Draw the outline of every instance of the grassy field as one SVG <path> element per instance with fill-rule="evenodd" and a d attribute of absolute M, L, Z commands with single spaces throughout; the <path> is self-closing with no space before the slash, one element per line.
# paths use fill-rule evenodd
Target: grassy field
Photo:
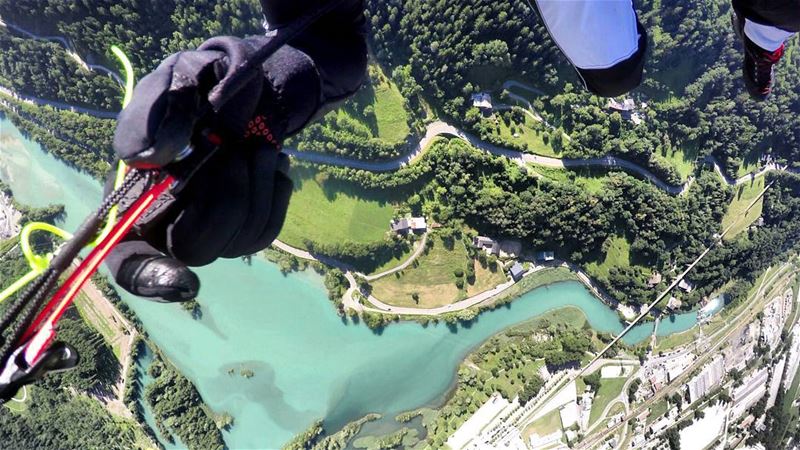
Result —
<path fill-rule="evenodd" d="M 679 333 L 675 333 L 668 336 L 658 338 L 655 351 L 659 352 L 671 350 L 688 344 L 696 340 L 698 332 L 698 327 L 694 327 L 689 330 Z"/>
<path fill-rule="evenodd" d="M 572 328 L 581 329 L 586 322 L 586 316 L 580 308 L 573 306 L 565 306 L 548 312 L 544 315 L 525 322 L 515 327 L 514 330 L 525 332 L 533 332 L 541 328 L 545 324 L 563 324 Z"/>
<path fill-rule="evenodd" d="M 765 181 L 763 176 L 753 182 L 742 185 L 735 188 L 735 194 L 722 221 L 722 228 L 725 229 L 729 226 L 735 223 L 734 227 L 730 231 L 726 236 L 726 240 L 730 240 L 734 238 L 743 231 L 747 229 L 756 219 L 761 216 L 763 208 L 763 198 L 759 200 L 747 214 L 745 214 L 746 209 L 759 194 L 763 190 Z"/>
<path fill-rule="evenodd" d="M 589 423 L 590 425 L 602 417 L 601 415 L 610 402 L 611 402 L 619 396 L 628 378 L 605 378 L 600 380 L 600 386 L 595 396 L 590 415 Z"/>
<path fill-rule="evenodd" d="M 516 124 L 517 133 L 516 137 L 509 126 L 502 119 L 498 119 L 500 127 L 500 136 L 510 142 L 522 142 L 527 146 L 528 152 L 540 155 L 557 157 L 558 155 L 552 147 L 544 142 L 543 136 L 544 132 L 540 130 L 543 126 L 525 113 L 525 121 L 521 124 Z"/>
<path fill-rule="evenodd" d="M 365 133 L 391 144 L 400 143 L 406 139 L 410 132 L 408 121 L 409 117 L 404 104 L 404 99 L 396 84 L 391 81 L 378 64 L 370 64 L 369 69 L 371 83 L 364 85 L 351 100 L 346 103 L 344 107 L 339 109 L 336 114 L 340 116 L 345 115 L 363 125 Z"/>
<path fill-rule="evenodd" d="M 511 86 L 508 90 L 510 92 L 526 99 L 531 103 L 537 99 L 541 97 L 541 96 L 530 90 L 515 86 Z"/>
<path fill-rule="evenodd" d="M 19 414 L 25 414 L 28 409 L 29 401 L 32 397 L 31 393 L 34 388 L 31 386 L 26 386 L 19 390 L 19 392 L 15 395 L 11 401 L 5 402 L 3 406 L 4 406 L 14 413 Z M 18 400 L 22 400 L 25 399 L 25 401 L 16 401 Z"/>
<path fill-rule="evenodd" d="M 370 274 L 377 274 L 394 268 L 398 266 L 408 260 L 412 253 L 413 253 L 414 249 L 412 248 L 407 252 L 402 255 L 394 257 L 382 265 L 373 270 Z"/>
<path fill-rule="evenodd" d="M 754 150 L 745 155 L 741 165 L 739 167 L 736 174 L 737 177 L 741 177 L 753 172 L 757 171 L 760 167 L 759 161 L 762 155 L 762 154 Z"/>
<path fill-rule="evenodd" d="M 673 149 L 671 150 L 663 150 L 658 155 L 670 163 L 677 171 L 681 179 L 685 181 L 694 172 L 697 156 L 697 149 Z"/>
<path fill-rule="evenodd" d="M 554 182 L 572 184 L 592 193 L 599 193 L 604 187 L 607 180 L 607 176 L 608 170 L 590 168 L 568 169 L 559 169 L 530 164 L 529 167 L 537 174 L 541 177 Z"/>
<path fill-rule="evenodd" d="M 383 78 L 378 84 L 373 85 L 375 93 L 375 97 L 374 110 L 377 122 L 378 133 L 378 137 L 390 143 L 402 142 L 408 135 L 410 131 L 408 124 L 408 116 L 404 107 L 404 100 L 397 86 L 387 78 Z"/>
<path fill-rule="evenodd" d="M 330 180 L 325 181 L 321 184 L 315 177 L 315 172 L 307 170 L 296 170 L 291 174 L 295 184 L 294 191 L 284 226 L 279 237 L 281 241 L 296 247 L 305 248 L 304 240 L 308 239 L 316 242 L 329 244 L 347 241 L 365 243 L 383 240 L 389 230 L 389 225 L 394 213 L 393 201 L 388 196 L 378 191 L 371 191 L 346 183 Z"/>
<path fill-rule="evenodd" d="M 669 409 L 669 404 L 666 399 L 662 398 L 652 405 L 651 409 L 650 414 L 647 419 L 647 423 L 649 424 L 654 422 L 667 413 Z"/>
<path fill-rule="evenodd" d="M 541 437 L 549 435 L 562 429 L 562 426 L 559 411 L 560 410 L 556 409 L 533 422 L 524 430 L 523 435 L 525 438 L 526 442 L 529 441 L 529 437 L 534 434 L 536 434 Z"/>
<path fill-rule="evenodd" d="M 625 237 L 617 236 L 612 239 L 609 249 L 602 262 L 592 262 L 586 265 L 586 271 L 594 277 L 608 277 L 611 267 L 626 267 L 631 265 L 630 258 L 630 244 Z"/>
<path fill-rule="evenodd" d="M 431 308 L 446 305 L 462 299 L 469 295 L 488 289 L 504 282 L 506 277 L 499 268 L 494 272 L 483 270 L 477 264 L 475 286 L 468 286 L 466 290 L 458 289 L 454 272 L 458 270 L 465 270 L 468 259 L 467 250 L 462 240 L 457 240 L 452 250 L 447 249 L 441 239 L 435 236 L 430 236 L 433 247 L 418 259 L 418 265 L 393 275 L 376 280 L 373 284 L 373 294 L 382 301 L 393 305 L 414 307 Z M 417 293 L 420 301 L 415 301 L 411 295 Z"/>

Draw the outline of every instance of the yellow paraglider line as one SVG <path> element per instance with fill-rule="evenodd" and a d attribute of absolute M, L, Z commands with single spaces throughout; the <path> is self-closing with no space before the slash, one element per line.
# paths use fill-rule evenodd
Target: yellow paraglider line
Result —
<path fill-rule="evenodd" d="M 20 248 L 29 265 L 31 270 L 0 293 L 0 304 L 13 295 L 46 270 L 53 257 L 52 252 L 42 256 L 35 253 L 31 245 L 31 235 L 35 232 L 46 232 L 57 236 L 66 241 L 72 238 L 73 234 L 51 224 L 35 222 L 25 225 L 20 234 Z M 110 49 L 123 65 L 126 79 L 122 104 L 123 108 L 127 106 L 132 97 L 135 80 L 132 64 L 127 56 L 118 46 L 114 45 Z M 117 221 L 118 207 L 116 205 L 110 210 L 106 224 L 98 236 L 89 246 L 95 246 L 107 236 Z M 120 160 L 117 169 L 114 185 L 115 189 L 120 187 L 127 171 L 126 165 Z"/>

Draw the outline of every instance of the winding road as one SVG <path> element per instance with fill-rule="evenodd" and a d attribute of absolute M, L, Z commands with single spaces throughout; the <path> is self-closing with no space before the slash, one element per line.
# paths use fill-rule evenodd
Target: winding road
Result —
<path fill-rule="evenodd" d="M 673 195 L 679 195 L 687 191 L 693 181 L 691 177 L 681 185 L 672 185 L 665 182 L 647 169 L 633 162 L 614 156 L 576 159 L 558 158 L 525 153 L 496 146 L 482 141 L 476 137 L 446 122 L 438 120 L 427 125 L 425 134 L 411 151 L 404 155 L 394 159 L 382 161 L 368 161 L 349 158 L 337 155 L 300 151 L 296 149 L 285 149 L 286 153 L 298 159 L 314 163 L 345 167 L 376 172 L 385 172 L 398 170 L 422 157 L 434 139 L 441 136 L 454 137 L 465 140 L 473 146 L 491 154 L 508 158 L 522 166 L 533 164 L 551 168 L 604 167 L 614 169 L 621 169 L 636 174 L 649 181 L 659 188 Z M 32 39 L 55 41 L 63 45 L 69 54 L 87 69 L 103 71 L 122 84 L 122 79 L 116 72 L 104 66 L 87 64 L 77 53 L 69 40 L 61 36 L 40 36 L 17 25 L 6 22 L 0 17 L 0 26 L 9 28 Z M 46 105 L 59 109 L 68 110 L 108 119 L 115 119 L 118 113 L 77 106 L 61 102 L 20 94 L 0 86 L 0 92 L 31 104 Z M 758 171 L 734 180 L 725 175 L 719 163 L 712 155 L 703 160 L 713 165 L 715 170 L 728 185 L 734 186 L 743 184 L 774 170 L 800 173 L 800 170 L 792 170 L 776 164 L 768 164 Z M 537 95 L 546 95 L 543 91 L 514 80 L 507 80 L 503 85 L 504 89 L 516 88 L 529 91 Z M 528 100 L 510 91 L 510 97 L 528 106 L 522 109 L 536 120 L 544 122 L 543 118 L 537 114 Z"/>
<path fill-rule="evenodd" d="M 407 268 L 424 251 L 426 234 L 418 245 L 416 250 L 405 262 L 394 268 L 374 275 L 366 275 L 355 270 L 342 262 L 323 255 L 316 255 L 304 250 L 289 245 L 279 240 L 274 241 L 272 245 L 277 249 L 301 259 L 320 262 L 327 265 L 342 270 L 348 280 L 350 287 L 343 297 L 343 306 L 359 311 L 367 311 L 403 315 L 426 316 L 434 316 L 461 311 L 490 301 L 516 283 L 510 280 L 491 289 L 451 304 L 433 308 L 423 308 L 401 307 L 385 303 L 372 295 L 368 295 L 368 300 L 375 308 L 365 307 L 351 296 L 359 288 L 355 276 L 373 281 Z M 616 302 L 604 293 L 581 268 L 565 261 L 556 260 L 546 265 L 536 265 L 523 274 L 524 278 L 546 269 L 561 267 L 567 268 L 574 273 L 581 282 L 590 289 L 592 293 L 613 307 Z"/>

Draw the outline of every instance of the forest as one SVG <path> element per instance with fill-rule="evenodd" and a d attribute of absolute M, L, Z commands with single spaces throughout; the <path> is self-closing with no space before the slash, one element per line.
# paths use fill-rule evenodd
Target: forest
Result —
<path fill-rule="evenodd" d="M 800 120 L 794 112 L 800 107 L 800 94 L 793 88 L 800 80 L 797 52 L 789 52 L 779 68 L 776 95 L 768 103 L 757 103 L 747 98 L 741 79 L 741 45 L 735 38 L 730 22 L 730 2 L 723 0 L 707 0 L 690 4 L 647 0 L 635 3 L 645 26 L 649 29 L 651 53 L 646 65 L 644 84 L 631 95 L 651 105 L 644 122 L 635 126 L 620 122 L 619 117 L 603 111 L 605 102 L 576 87 L 580 82 L 547 35 L 541 23 L 525 2 L 494 2 L 486 0 L 464 0 L 449 2 L 442 0 L 369 0 L 372 45 L 379 61 L 391 69 L 406 66 L 421 88 L 425 98 L 431 100 L 444 115 L 459 121 L 468 120 L 469 94 L 481 91 L 495 91 L 505 79 L 523 80 L 544 91 L 539 110 L 549 122 L 556 124 L 573 138 L 564 147 L 564 156 L 579 157 L 615 154 L 657 169 L 662 165 L 658 157 L 676 148 L 693 151 L 697 156 L 714 155 L 723 162 L 728 173 L 733 175 L 746 163 L 756 163 L 763 154 L 783 163 L 800 165 Z"/>
<path fill-rule="evenodd" d="M 174 443 L 173 433 L 188 449 L 209 450 L 221 450 L 225 448 L 221 432 L 213 420 L 207 413 L 202 399 L 193 384 L 168 363 L 163 362 L 158 355 L 148 370 L 155 381 L 144 388 L 144 396 L 152 406 L 157 425 L 162 435 L 169 441 Z"/>
<path fill-rule="evenodd" d="M 61 44 L 14 37 L 3 27 L 0 32 L 0 84 L 5 87 L 38 97 L 58 100 L 72 104 L 94 106 L 106 110 L 118 110 L 120 105 L 119 88 L 116 82 L 104 73 L 95 73 L 82 66 L 66 52 Z"/>

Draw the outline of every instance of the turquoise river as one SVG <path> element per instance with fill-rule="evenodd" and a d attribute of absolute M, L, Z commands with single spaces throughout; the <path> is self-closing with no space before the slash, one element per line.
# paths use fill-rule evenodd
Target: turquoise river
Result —
<path fill-rule="evenodd" d="M 622 329 L 616 314 L 576 282 L 561 283 L 530 292 L 508 306 L 481 315 L 475 323 L 454 331 L 443 325 L 423 327 L 415 323 L 393 324 L 378 336 L 364 326 L 345 322 L 335 314 L 319 276 L 310 272 L 283 276 L 275 266 L 256 257 L 250 266 L 238 260 L 220 261 L 199 271 L 203 285 L 201 295 L 202 319 L 195 320 L 178 306 L 158 304 L 126 297 L 153 339 L 184 374 L 194 381 L 206 402 L 216 411 L 226 411 L 235 418 L 235 425 L 224 436 L 231 449 L 276 449 L 319 417 L 332 429 L 375 411 L 390 419 L 400 412 L 443 402 L 452 384 L 458 364 L 471 349 L 503 329 L 553 309 L 570 305 L 582 309 L 595 329 L 615 333 Z M 22 136 L 12 124 L 3 118 L 0 122 L 0 179 L 10 185 L 18 201 L 30 205 L 65 204 L 67 212 L 66 229 L 74 229 L 84 216 L 100 202 L 100 184 L 46 154 L 38 145 Z M 657 333 L 664 335 L 689 329 L 697 322 L 696 312 L 664 320 Z M 625 339 L 633 344 L 652 334 L 652 323 L 633 330 Z M 253 369 L 255 376 L 247 380 L 238 374 L 241 367 Z M 228 375 L 228 368 L 237 369 L 235 375 Z"/>

